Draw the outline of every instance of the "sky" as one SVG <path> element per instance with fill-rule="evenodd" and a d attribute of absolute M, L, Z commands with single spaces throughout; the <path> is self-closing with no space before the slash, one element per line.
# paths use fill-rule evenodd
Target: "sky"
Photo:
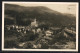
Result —
<path fill-rule="evenodd" d="M 66 3 L 62 2 L 64 3 L 58 2 L 60 3 L 56 2 L 5 2 L 9 4 L 14 4 L 27 7 L 28 6 L 45 6 L 53 10 L 57 11 L 61 13 L 67 13 L 71 14 L 76 15 L 77 6 L 78 4 L 76 2 L 74 3 L 67 2 L 69 3 L 65 2 Z"/>

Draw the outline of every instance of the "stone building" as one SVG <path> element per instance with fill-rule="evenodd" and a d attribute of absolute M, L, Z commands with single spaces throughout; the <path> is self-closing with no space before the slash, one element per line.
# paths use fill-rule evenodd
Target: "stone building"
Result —
<path fill-rule="evenodd" d="M 37 24 L 36 17 L 32 23 L 31 21 L 31 27 L 38 27 L 38 22 Z"/>

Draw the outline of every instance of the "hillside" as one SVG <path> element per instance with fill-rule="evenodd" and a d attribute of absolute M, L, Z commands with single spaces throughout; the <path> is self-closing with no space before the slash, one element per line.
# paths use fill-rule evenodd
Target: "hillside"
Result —
<path fill-rule="evenodd" d="M 26 25 L 27 21 L 31 20 L 29 21 L 32 21 L 35 17 L 39 23 L 40 24 L 45 23 L 46 24 L 50 24 L 54 26 L 63 26 L 61 25 L 66 26 L 70 24 L 74 24 L 75 25 L 76 24 L 76 20 L 75 16 L 69 16 L 68 14 L 66 15 L 62 14 L 59 12 L 55 11 L 43 6 L 27 7 L 26 7 L 15 5 L 9 4 L 5 4 L 5 24 L 14 24 L 15 23 L 19 25 Z"/>

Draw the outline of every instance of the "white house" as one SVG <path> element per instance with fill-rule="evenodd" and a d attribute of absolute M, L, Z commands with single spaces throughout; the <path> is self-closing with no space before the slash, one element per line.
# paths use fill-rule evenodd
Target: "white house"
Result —
<path fill-rule="evenodd" d="M 46 36 L 50 36 L 54 33 L 52 31 L 48 30 L 45 32 Z"/>
<path fill-rule="evenodd" d="M 32 31 L 35 35 L 36 31 L 35 28 L 34 30 L 33 28 Z"/>
<path fill-rule="evenodd" d="M 39 27 L 37 30 L 37 33 L 41 32 L 41 29 Z"/>
<path fill-rule="evenodd" d="M 16 26 L 16 29 L 18 29 L 18 26 Z"/>

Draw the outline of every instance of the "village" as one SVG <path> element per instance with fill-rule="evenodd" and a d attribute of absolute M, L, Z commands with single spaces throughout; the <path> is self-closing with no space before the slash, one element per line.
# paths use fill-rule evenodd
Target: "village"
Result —
<path fill-rule="evenodd" d="M 51 45 L 49 45 L 49 41 L 51 41 L 55 35 L 56 36 L 56 34 L 61 34 L 66 37 L 66 38 L 69 37 L 69 34 L 66 34 L 65 31 L 68 32 L 73 35 L 73 34 L 76 34 L 76 32 L 74 30 L 70 30 L 66 27 L 63 30 L 62 28 L 56 27 L 54 29 L 53 27 L 50 27 L 49 28 L 45 30 L 45 28 L 40 28 L 40 27 L 38 27 L 38 24 L 36 18 L 31 23 L 29 26 L 7 25 L 5 26 L 8 31 L 13 30 L 17 31 L 19 33 L 23 34 L 22 36 L 24 36 L 24 34 L 28 34 L 30 32 L 30 33 L 33 33 L 33 35 L 35 35 L 38 34 L 38 37 L 34 40 L 33 41 L 26 41 L 26 42 L 22 42 L 17 45 L 22 48 L 42 48 L 43 47 L 42 44 L 45 45 L 45 48 L 52 48 L 52 46 Z M 64 45 L 63 46 L 60 46 L 60 47 L 64 47 Z M 57 44 L 56 42 L 54 45 Z M 13 48 L 15 48 L 14 46 Z M 19 35 L 18 35 L 19 38 Z M 30 47 L 29 46 L 30 45 Z M 33 45 L 31 46 L 31 45 Z M 29 35 L 28 35 L 29 36 Z M 24 39 L 24 38 L 23 38 Z M 59 46 L 58 47 L 59 47 Z M 66 47 L 65 47 L 66 48 Z"/>
<path fill-rule="evenodd" d="M 35 34 L 36 33 L 41 33 L 39 32 L 45 31 L 45 33 L 46 33 L 46 36 L 49 36 L 53 34 L 53 31 L 51 29 L 53 29 L 51 26 L 51 28 L 47 30 L 46 31 L 45 30 L 43 27 L 43 29 L 39 28 L 37 22 L 35 18 L 33 22 L 30 23 L 32 24 L 28 26 L 24 26 L 12 25 L 6 25 L 7 30 L 16 30 L 17 32 L 21 32 L 25 34 L 28 32 L 26 31 L 31 31 Z M 62 28 L 54 28 L 54 29 L 55 30 L 60 30 Z M 54 31 L 55 33 L 56 33 L 56 31 Z"/>

